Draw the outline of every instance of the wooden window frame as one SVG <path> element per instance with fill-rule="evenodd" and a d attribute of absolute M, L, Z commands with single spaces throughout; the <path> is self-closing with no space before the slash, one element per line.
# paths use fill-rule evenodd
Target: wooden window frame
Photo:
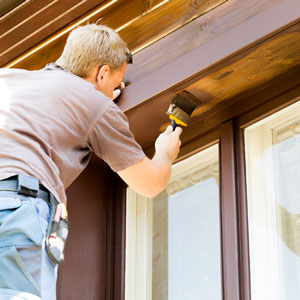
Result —
<path fill-rule="evenodd" d="M 244 143 L 243 133 L 246 127 L 300 100 L 300 85 L 294 85 L 293 87 L 283 91 L 281 94 L 277 92 L 270 98 L 266 100 L 266 94 L 262 93 L 261 105 L 256 105 L 254 109 L 250 106 L 248 110 L 241 116 L 238 115 L 238 102 L 232 112 L 231 119 L 217 126 L 208 133 L 195 136 L 192 140 L 185 143 L 182 147 L 178 161 L 182 160 L 214 144 L 219 143 L 220 185 L 220 212 L 221 252 L 222 274 L 222 286 L 223 300 L 251 300 L 251 295 L 248 230 L 246 186 L 245 166 Z M 125 257 L 125 251 L 126 247 L 124 247 L 122 257 Z M 198 124 L 191 130 L 196 131 Z M 122 285 L 125 286 L 124 280 Z"/>
<path fill-rule="evenodd" d="M 236 203 L 235 180 L 235 172 L 234 145 L 233 122 L 230 121 L 223 124 L 211 132 L 182 147 L 181 155 L 178 160 L 178 161 L 182 160 L 215 144 L 219 144 L 220 195 L 220 233 L 221 265 L 222 299 L 227 300 L 236 300 L 240 299 L 239 294 L 239 263 L 238 246 L 237 213 Z"/>
<path fill-rule="evenodd" d="M 244 134 L 245 128 L 275 113 L 300 100 L 300 87 L 299 85 L 276 97 L 270 101 L 246 113 L 242 116 L 236 119 L 235 129 L 236 145 L 236 163 L 237 179 L 236 183 L 237 189 L 237 198 L 239 222 L 239 237 L 240 269 L 241 297 L 245 300 L 251 300 L 251 288 L 250 271 L 249 248 L 248 214 L 247 203 L 246 167 L 245 156 L 245 147 Z"/>

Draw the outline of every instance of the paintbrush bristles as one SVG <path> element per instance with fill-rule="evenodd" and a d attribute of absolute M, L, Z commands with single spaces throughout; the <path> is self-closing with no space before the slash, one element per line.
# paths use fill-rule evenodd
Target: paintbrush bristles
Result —
<path fill-rule="evenodd" d="M 172 104 L 174 104 L 189 115 L 189 117 L 197 106 L 197 104 L 191 100 L 185 95 L 182 93 L 177 95 L 176 96 L 171 103 Z"/>

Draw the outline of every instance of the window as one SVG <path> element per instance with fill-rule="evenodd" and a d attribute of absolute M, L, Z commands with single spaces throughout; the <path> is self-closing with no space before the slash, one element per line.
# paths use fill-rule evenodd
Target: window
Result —
<path fill-rule="evenodd" d="M 173 166 L 172 176 L 170 182 L 165 191 L 153 199 L 145 199 L 128 188 L 127 195 L 127 216 L 126 257 L 125 300 L 131 300 L 158 299 L 163 300 L 196 299 L 212 299 L 217 300 L 222 298 L 220 246 L 220 221 L 219 172 L 218 145 L 214 145 Z"/>
<path fill-rule="evenodd" d="M 126 300 L 212 299 L 237 300 L 243 299 L 252 300 L 287 300 L 300 299 L 299 279 L 300 275 L 300 110 L 300 102 L 287 107 L 286 105 L 299 99 L 285 95 L 218 126 L 206 134 L 185 144 L 182 153 L 187 156 L 199 149 L 206 149 L 174 165 L 171 179 L 167 189 L 154 199 L 145 199 L 128 188 L 127 195 L 126 277 L 125 282 Z M 255 121 L 282 105 L 286 108 L 260 121 Z"/>
<path fill-rule="evenodd" d="M 299 102 L 245 129 L 245 139 L 247 182 L 248 216 L 251 287 L 251 300 L 257 300 L 264 299 L 285 300 L 300 299 L 299 279 L 300 275 L 300 153 L 300 104 Z"/>

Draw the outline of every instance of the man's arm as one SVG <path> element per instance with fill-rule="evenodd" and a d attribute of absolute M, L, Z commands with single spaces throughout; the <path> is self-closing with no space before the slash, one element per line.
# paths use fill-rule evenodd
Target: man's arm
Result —
<path fill-rule="evenodd" d="M 170 125 L 157 139 L 155 143 L 155 155 L 151 160 L 146 157 L 134 165 L 118 172 L 119 176 L 132 188 L 141 195 L 152 198 L 158 195 L 167 185 L 171 174 L 171 166 L 178 154 L 181 143 L 179 138 L 182 131 L 182 128 L 177 127 L 174 132 Z"/>

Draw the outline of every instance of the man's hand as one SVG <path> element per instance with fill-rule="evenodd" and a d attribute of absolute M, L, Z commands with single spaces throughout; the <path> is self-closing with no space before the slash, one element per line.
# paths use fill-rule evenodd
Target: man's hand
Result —
<path fill-rule="evenodd" d="M 174 132 L 171 125 L 156 139 L 155 148 L 156 152 L 154 156 L 151 160 L 146 157 L 134 165 L 123 170 L 118 173 L 123 180 L 138 193 L 147 197 L 153 198 L 159 194 L 167 185 L 171 174 L 171 166 L 178 154 L 181 143 L 179 138 L 182 131 L 181 127 L 177 127 Z"/>
<path fill-rule="evenodd" d="M 120 86 L 113 91 L 113 100 L 114 100 L 121 94 L 121 90 L 125 88 L 125 83 L 123 82 L 121 82 Z"/>
<path fill-rule="evenodd" d="M 172 126 L 168 126 L 166 130 L 158 137 L 155 143 L 155 148 L 156 152 L 154 157 L 165 160 L 172 164 L 177 157 L 179 152 L 181 143 L 180 138 L 180 136 L 182 132 L 182 128 L 178 127 L 177 127 L 174 132 Z"/>

